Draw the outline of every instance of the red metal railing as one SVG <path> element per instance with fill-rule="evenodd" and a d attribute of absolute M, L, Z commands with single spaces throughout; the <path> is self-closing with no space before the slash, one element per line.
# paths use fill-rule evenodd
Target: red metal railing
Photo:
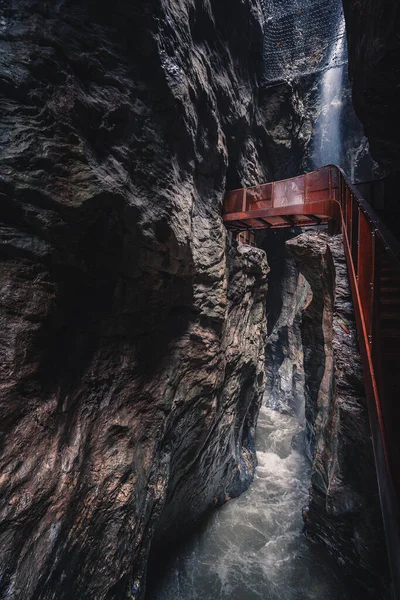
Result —
<path fill-rule="evenodd" d="M 337 229 L 341 228 L 351 286 L 361 353 L 382 510 L 394 588 L 396 598 L 400 598 L 400 442 L 400 386 L 399 382 L 400 360 L 400 245 L 355 188 L 348 182 L 344 174 L 338 167 L 331 165 L 308 174 L 288 180 L 266 184 L 227 193 L 224 205 L 224 222 L 230 229 L 261 229 L 267 227 L 288 226 L 287 217 L 292 224 L 301 225 L 305 222 L 303 217 L 316 217 L 320 221 L 336 222 Z M 283 218 L 284 224 L 278 221 Z"/>
<path fill-rule="evenodd" d="M 339 169 L 340 176 L 341 226 L 354 305 L 361 352 L 378 481 L 395 597 L 400 598 L 400 445 L 398 440 L 400 423 L 399 380 L 397 371 L 400 367 L 400 245 L 368 204 L 348 181 Z"/>

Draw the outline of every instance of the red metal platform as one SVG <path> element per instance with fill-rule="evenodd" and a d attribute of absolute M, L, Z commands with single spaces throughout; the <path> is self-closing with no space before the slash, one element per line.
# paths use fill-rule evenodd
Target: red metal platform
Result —
<path fill-rule="evenodd" d="M 227 192 L 224 202 L 224 222 L 227 228 L 233 230 L 273 228 L 312 225 L 329 222 L 330 220 L 339 218 L 338 205 L 331 200 L 339 200 L 340 188 L 340 174 L 335 167 L 328 166 L 313 172 L 294 178 L 231 191 Z"/>

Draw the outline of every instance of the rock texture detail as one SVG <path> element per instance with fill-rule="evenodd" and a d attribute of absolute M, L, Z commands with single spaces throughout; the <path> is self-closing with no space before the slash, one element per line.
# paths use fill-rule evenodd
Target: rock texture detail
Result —
<path fill-rule="evenodd" d="M 266 250 L 271 268 L 267 299 L 268 333 L 265 361 L 266 379 L 265 397 L 269 400 L 267 405 L 281 412 L 288 413 L 298 418 L 300 425 L 304 424 L 305 397 L 304 392 L 305 384 L 303 346 L 301 331 L 302 313 L 310 297 L 310 287 L 304 276 L 300 273 L 295 261 L 287 256 L 284 242 L 295 235 L 288 230 L 277 230 L 267 234 L 263 246 Z"/>
<path fill-rule="evenodd" d="M 294 261 L 287 261 L 285 267 L 283 291 L 283 303 L 280 315 L 272 332 L 268 337 L 266 348 L 266 363 L 267 383 L 265 392 L 268 396 L 270 406 L 280 411 L 286 411 L 299 417 L 303 422 L 304 410 L 304 384 L 303 349 L 301 335 L 301 323 L 302 311 L 309 295 L 309 285 L 303 276 L 299 274 Z"/>
<path fill-rule="evenodd" d="M 0 130 L 2 157 L 0 168 L 1 220 L 1 390 L 0 597 L 12 600 L 106 600 L 142 596 L 145 565 L 154 529 L 173 517 L 187 526 L 212 504 L 240 491 L 250 481 L 253 464 L 252 434 L 262 387 L 263 301 L 267 265 L 263 252 L 231 250 L 228 266 L 225 234 L 220 215 L 224 187 L 269 180 L 264 134 L 258 111 L 255 75 L 262 45 L 262 13 L 257 0 L 213 1 L 117 0 L 112 4 L 92 1 L 1 0 L 0 5 L 0 53 L 3 64 Z"/>
<path fill-rule="evenodd" d="M 310 538 L 323 543 L 336 558 L 365 589 L 370 598 L 387 598 L 388 573 L 375 470 L 357 338 L 343 246 L 340 235 L 330 238 L 325 234 L 305 233 L 287 242 L 288 253 L 295 259 L 301 272 L 310 284 L 313 299 L 303 312 L 302 329 L 306 391 L 307 440 L 310 454 L 313 458 L 309 505 L 305 512 L 306 531 Z"/>
<path fill-rule="evenodd" d="M 362 126 L 355 113 L 352 104 L 352 91 L 345 65 L 337 76 L 338 80 L 328 85 L 324 80 L 324 75 L 320 73 L 304 76 L 260 91 L 260 108 L 268 135 L 268 142 L 270 161 L 275 180 L 284 179 L 308 172 L 330 163 L 338 164 L 353 182 L 369 181 L 374 177 L 383 174 L 371 157 L 368 142 Z"/>
<path fill-rule="evenodd" d="M 221 354 L 223 362 L 217 394 L 211 389 L 212 398 L 207 397 L 177 423 L 175 418 L 169 422 L 170 430 L 166 437 L 167 443 L 172 449 L 166 504 L 158 524 L 153 546 L 154 555 L 170 552 L 171 543 L 184 536 L 204 513 L 204 509 L 216 506 L 244 491 L 252 479 L 256 463 L 254 441 L 257 418 L 264 390 L 264 353 L 266 337 L 265 303 L 268 267 L 264 252 L 249 246 L 241 246 L 237 249 L 231 249 L 228 258 L 228 300 L 227 313 L 222 334 Z M 210 374 L 214 372 L 215 364 L 209 364 L 208 369 Z M 204 395 L 204 384 L 199 387 L 199 395 Z M 202 343 L 209 343 L 206 338 Z"/>
<path fill-rule="evenodd" d="M 344 0 L 343 3 L 347 25 L 349 53 L 349 69 L 352 85 L 354 106 L 357 114 L 363 124 L 369 140 L 372 154 L 389 171 L 399 172 L 400 167 L 400 145 L 398 133 L 400 129 L 400 119 L 398 107 L 400 103 L 400 69 L 399 62 L 400 42 L 398 34 L 400 23 L 400 6 L 391 0 Z"/>

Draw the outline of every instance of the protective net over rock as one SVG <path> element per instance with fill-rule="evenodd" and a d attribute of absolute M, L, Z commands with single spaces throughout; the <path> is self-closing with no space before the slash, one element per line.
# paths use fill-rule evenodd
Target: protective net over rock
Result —
<path fill-rule="evenodd" d="M 263 84 L 267 86 L 342 65 L 347 62 L 347 53 L 345 35 L 345 24 L 341 0 L 263 0 L 265 19 L 264 64 L 264 75 Z"/>

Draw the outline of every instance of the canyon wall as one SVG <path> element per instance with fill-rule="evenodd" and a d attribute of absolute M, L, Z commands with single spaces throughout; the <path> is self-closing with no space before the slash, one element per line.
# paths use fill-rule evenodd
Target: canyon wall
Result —
<path fill-rule="evenodd" d="M 303 108 L 297 121 L 284 125 L 285 102 L 302 104 L 298 96 L 267 98 L 260 91 L 263 18 L 259 0 L 115 0 L 112 5 L 100 0 L 0 0 L 1 110 L 0 124 L 1 264 L 1 353 L 0 598 L 11 600 L 48 600 L 142 598 L 147 557 L 152 540 L 156 552 L 189 530 L 208 509 L 241 492 L 251 480 L 254 464 L 254 428 L 262 393 L 265 325 L 264 303 L 268 266 L 263 252 L 230 246 L 220 217 L 224 190 L 289 175 L 281 169 L 295 147 L 289 139 L 299 138 Z M 330 521 L 326 518 L 314 536 L 326 542 Z M 315 504 L 327 492 L 315 475 Z M 309 440 L 318 448 L 317 425 Z M 307 123 L 301 149 L 305 147 L 310 132 Z M 278 141 L 281 126 L 289 143 Z"/>
<path fill-rule="evenodd" d="M 398 108 L 400 103 L 400 66 L 399 62 L 400 42 L 398 33 L 400 25 L 400 8 L 398 2 L 391 0 L 343 0 L 347 28 L 349 64 L 349 71 L 352 84 L 353 102 L 357 114 L 363 125 L 370 144 L 372 154 L 387 170 L 397 172 L 400 168 L 400 144 L 398 132 L 400 128 L 400 116 Z"/>
<path fill-rule="evenodd" d="M 267 299 L 268 334 L 266 346 L 266 396 L 278 411 L 295 415 L 302 427 L 292 440 L 292 446 L 307 456 L 311 465 L 311 474 L 308 505 L 303 509 L 306 538 L 326 547 L 354 583 L 356 597 L 389 598 L 390 580 L 362 370 L 346 263 L 341 235 L 329 236 L 321 230 L 308 228 L 302 233 L 300 229 L 268 232 L 262 244 L 267 251 L 271 269 Z"/>
<path fill-rule="evenodd" d="M 309 504 L 304 513 L 307 537 L 325 545 L 341 565 L 365 590 L 366 596 L 372 598 L 389 598 L 389 577 L 375 468 L 359 351 L 346 264 L 341 236 L 329 237 L 325 234 L 308 232 L 287 241 L 286 246 L 290 256 L 295 259 L 300 271 L 310 285 L 312 298 L 304 306 L 301 324 L 301 333 L 304 357 L 306 440 L 312 464 Z"/>
<path fill-rule="evenodd" d="M 265 395 L 269 406 L 280 412 L 287 413 L 297 417 L 300 424 L 304 425 L 305 396 L 304 392 L 305 384 L 303 347 L 301 335 L 301 324 L 304 306 L 310 299 L 310 287 L 306 279 L 300 272 L 295 260 L 287 256 L 285 242 L 301 232 L 299 228 L 293 232 L 287 228 L 268 232 L 262 243 L 262 247 L 266 251 L 271 271 L 269 275 L 268 284 L 267 307 L 268 335 L 266 344 L 265 361 L 266 380 Z"/>
<path fill-rule="evenodd" d="M 343 169 L 352 182 L 369 181 L 384 174 L 370 154 L 368 140 L 354 110 L 352 100 L 352 88 L 348 73 L 345 17 L 341 0 L 302 0 L 302 2 L 272 0 L 263 3 L 266 20 L 264 44 L 264 67 L 260 94 L 263 116 L 269 135 L 270 156 L 275 180 L 291 177 L 322 167 L 327 164 L 337 164 Z M 348 18 L 350 30 L 358 25 Z"/>
<path fill-rule="evenodd" d="M 112 4 L 100 1 L 4 0 L 0 2 L 0 53 L 3 64 L 0 132 L 2 147 L 0 170 L 1 218 L 1 390 L 0 597 L 12 600 L 141 598 L 149 547 L 155 530 L 160 544 L 171 538 L 170 518 L 187 530 L 207 509 L 244 489 L 251 479 L 254 466 L 253 430 L 263 387 L 264 299 L 268 267 L 263 251 L 229 249 L 220 214 L 224 189 L 270 179 L 265 130 L 257 105 L 256 75 L 263 41 L 262 12 L 257 0 L 211 1 L 117 0 Z"/>

